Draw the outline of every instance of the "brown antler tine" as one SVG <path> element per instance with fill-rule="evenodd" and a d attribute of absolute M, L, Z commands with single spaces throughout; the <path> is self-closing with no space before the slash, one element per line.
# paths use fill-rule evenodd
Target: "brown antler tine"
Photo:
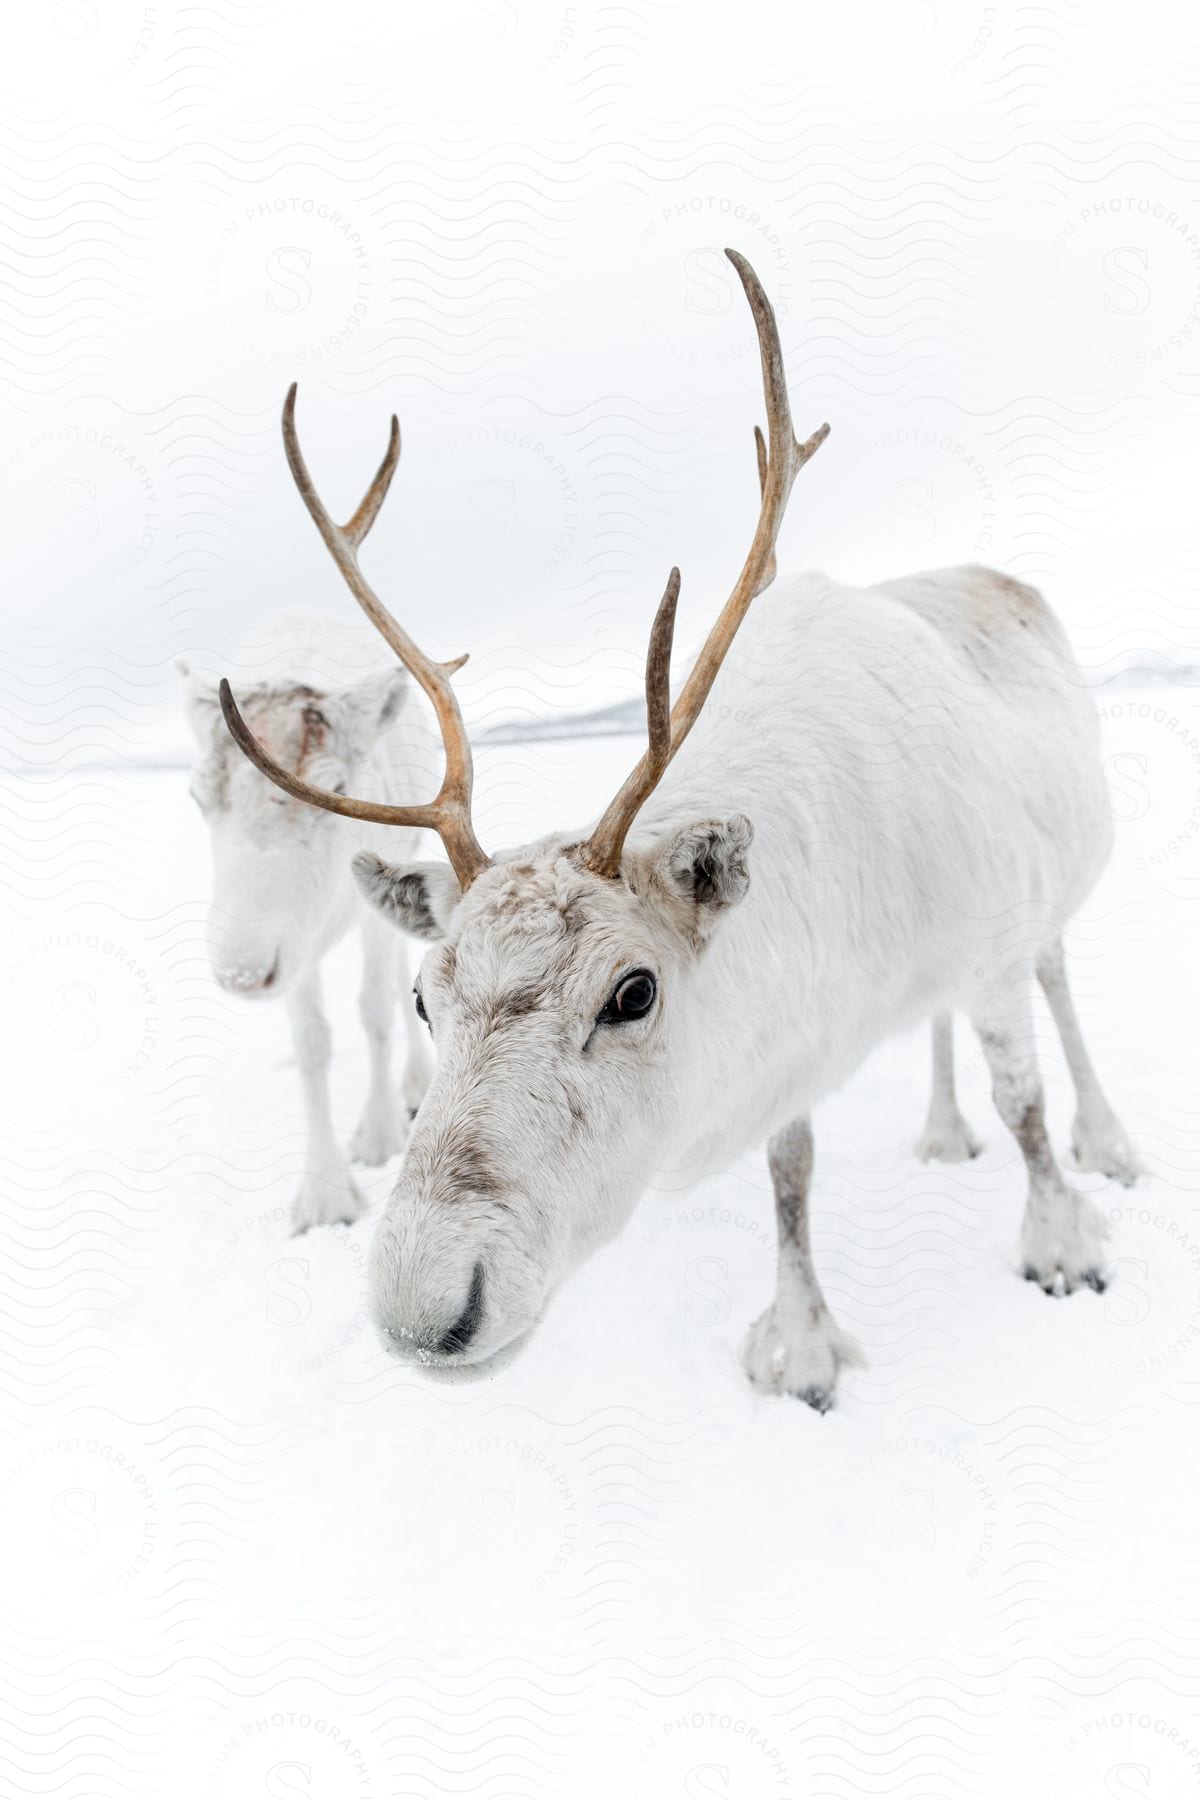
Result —
<path fill-rule="evenodd" d="M 754 429 L 757 468 L 760 491 L 760 502 L 765 500 L 768 466 L 766 443 L 760 428 L 756 425 Z M 777 571 L 777 563 L 773 548 L 764 568 L 759 591 L 765 590 L 775 578 Z"/>
<path fill-rule="evenodd" d="M 359 507 L 342 529 L 345 536 L 356 547 L 363 541 L 369 532 L 387 494 L 399 460 L 401 445 L 399 419 L 393 414 L 390 421 L 389 443 L 378 470 Z"/>
<path fill-rule="evenodd" d="M 300 447 L 295 421 L 295 410 L 299 384 L 293 381 L 286 395 L 282 415 L 282 433 L 286 458 L 296 486 L 306 506 L 332 553 L 337 528 L 317 494 Z"/>
<path fill-rule="evenodd" d="M 772 307 L 753 268 L 737 251 L 725 251 L 737 271 L 753 315 L 759 343 L 768 431 L 766 442 L 756 429 L 756 456 L 760 486 L 760 513 L 752 543 L 733 591 L 717 619 L 670 713 L 670 740 L 665 761 L 654 771 L 655 756 L 648 750 L 607 809 L 581 854 L 586 865 L 609 878 L 619 875 L 623 843 L 634 818 L 695 723 L 732 642 L 753 599 L 768 585 L 775 575 L 775 544 L 794 478 L 829 434 L 829 425 L 823 425 L 802 445 L 795 441 L 778 330 Z"/>
<path fill-rule="evenodd" d="M 646 661 L 645 684 L 647 715 L 648 758 L 657 778 L 669 759 L 671 734 L 670 717 L 671 706 L 670 681 L 674 627 L 681 582 L 680 569 L 673 567 L 651 630 Z"/>
<path fill-rule="evenodd" d="M 438 664 L 424 655 L 375 594 L 359 568 L 355 543 L 334 521 L 316 491 L 301 450 L 295 422 L 296 383 L 291 384 L 283 409 L 283 437 L 288 464 L 299 492 L 335 562 L 359 604 L 402 663 L 412 672 L 442 717 L 442 709 L 435 689 L 445 685 L 440 679 L 462 663 Z M 380 505 L 399 453 L 398 426 L 372 487 L 355 517 L 359 517 L 381 479 L 387 474 L 375 510 Z"/>
<path fill-rule="evenodd" d="M 399 461 L 401 446 L 399 422 L 395 415 L 391 416 L 389 438 L 384 456 L 368 490 L 356 511 L 344 526 L 337 526 L 319 498 L 301 450 L 295 420 L 298 383 L 293 381 L 286 396 L 282 416 L 282 430 L 285 452 L 294 481 L 310 513 L 332 551 L 331 533 L 337 533 L 356 549 L 368 534 L 387 494 Z"/>
<path fill-rule="evenodd" d="M 735 587 L 709 635 L 673 709 L 671 756 L 675 755 L 694 724 L 751 602 L 767 583 L 777 537 L 795 476 L 830 434 L 825 423 L 801 446 L 794 437 L 780 342 L 774 312 L 754 270 L 745 258 L 731 248 L 725 253 L 739 274 L 753 315 L 758 336 L 768 428 L 768 452 L 759 519 L 752 544 Z"/>
<path fill-rule="evenodd" d="M 584 861 L 596 873 L 612 878 L 619 874 L 624 840 L 632 820 L 666 768 L 671 756 L 670 670 L 675 618 L 681 582 L 679 568 L 672 569 L 652 626 L 646 660 L 645 680 L 648 750 L 613 799 L 585 846 Z"/>
<path fill-rule="evenodd" d="M 760 500 L 765 498 L 768 465 L 766 443 L 762 432 L 759 426 L 754 425 L 754 433 L 757 470 L 760 489 Z"/>

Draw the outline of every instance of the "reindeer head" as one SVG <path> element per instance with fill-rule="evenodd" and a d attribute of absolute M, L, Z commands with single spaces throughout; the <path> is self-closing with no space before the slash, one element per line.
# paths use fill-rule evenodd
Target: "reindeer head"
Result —
<path fill-rule="evenodd" d="M 718 920 L 746 892 L 750 823 L 737 816 L 683 826 L 624 856 L 618 880 L 599 875 L 584 860 L 582 845 L 554 838 L 495 860 L 462 892 L 452 872 L 437 865 L 393 867 L 368 852 L 355 858 L 355 874 L 366 897 L 399 926 L 427 942 L 413 997 L 432 1034 L 438 1065 L 415 1126 L 402 1173 L 373 1247 L 373 1283 L 379 1320 L 396 1347 L 468 1360 L 486 1356 L 531 1323 L 560 1273 L 619 1229 L 662 1155 L 681 1090 L 714 1026 L 697 979 Z"/>
<path fill-rule="evenodd" d="M 290 799 L 237 752 L 222 722 L 217 689 L 180 664 L 186 682 L 187 710 L 199 751 L 190 786 L 211 833 L 213 886 L 210 914 L 210 951 L 216 980 L 227 990 L 249 997 L 278 996 L 317 950 L 334 914 L 352 898 L 345 829 L 333 815 Z M 355 784 L 377 743 L 397 717 L 409 686 L 404 670 L 388 670 L 334 693 L 290 682 L 263 683 L 246 694 L 243 701 L 256 733 L 283 766 L 337 793 Z"/>
<path fill-rule="evenodd" d="M 527 1332 L 562 1273 L 624 1223 L 673 1128 L 684 1089 L 704 1066 L 697 1047 L 721 1027 L 707 973 L 720 959 L 721 921 L 747 890 L 751 822 L 740 816 L 686 820 L 626 845 L 637 816 L 695 722 L 750 602 L 773 579 L 775 542 L 794 477 L 829 433 L 824 425 L 802 446 L 794 438 L 775 318 L 750 264 L 729 250 L 756 319 L 768 416 L 769 444 L 755 431 L 761 498 L 759 522 L 740 577 L 673 707 L 668 687 L 679 574 L 673 569 L 652 629 L 646 672 L 648 749 L 586 840 L 564 835 L 489 859 L 471 826 L 472 760 L 450 676 L 459 665 L 428 660 L 381 604 L 362 574 L 356 553 L 386 494 L 400 454 L 397 420 L 376 479 L 350 522 L 337 526 L 316 494 L 296 437 L 294 385 L 284 407 L 284 447 L 301 495 L 355 597 L 436 707 L 446 752 L 445 779 L 429 805 L 399 808 L 331 792 L 284 763 L 251 731 L 224 682 L 219 695 L 229 730 L 249 759 L 287 794 L 321 809 L 373 821 L 434 829 L 441 835 L 451 865 L 391 866 L 372 854 L 355 858 L 354 873 L 366 897 L 398 925 L 429 943 L 413 996 L 435 1039 L 438 1070 L 412 1131 L 401 1176 L 372 1246 L 372 1287 L 379 1326 L 396 1352 L 439 1364 L 483 1361 Z"/>

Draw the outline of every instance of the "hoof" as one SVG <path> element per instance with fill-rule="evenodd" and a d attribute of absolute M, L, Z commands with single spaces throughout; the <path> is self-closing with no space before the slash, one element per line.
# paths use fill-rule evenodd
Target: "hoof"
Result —
<path fill-rule="evenodd" d="M 294 1202 L 292 1218 L 293 1236 L 299 1236 L 314 1227 L 354 1223 L 366 1210 L 364 1201 L 347 1170 L 338 1174 L 308 1173 Z"/>
<path fill-rule="evenodd" d="M 960 1114 L 956 1119 L 940 1123 L 929 1123 L 915 1146 L 915 1154 L 922 1161 L 936 1160 L 948 1163 L 960 1163 L 974 1159 L 980 1154 L 982 1146 Z"/>
<path fill-rule="evenodd" d="M 764 1394 L 795 1397 L 822 1415 L 833 1406 L 838 1369 L 862 1363 L 862 1357 L 852 1340 L 837 1327 L 827 1312 L 812 1325 L 781 1316 L 778 1305 L 771 1306 L 749 1331 L 742 1357 L 752 1386 Z"/>
<path fill-rule="evenodd" d="M 409 1118 L 398 1105 L 386 1110 L 364 1116 L 351 1139 L 351 1159 L 365 1166 L 378 1167 L 402 1152 L 407 1142 Z"/>
<path fill-rule="evenodd" d="M 1142 1171 L 1132 1149 L 1119 1133 L 1102 1137 L 1090 1137 L 1084 1134 L 1076 1134 L 1072 1145 L 1074 1164 L 1080 1171 L 1100 1174 L 1126 1187 L 1134 1186 Z"/>
<path fill-rule="evenodd" d="M 1054 1215 L 1035 1224 L 1027 1224 L 1023 1234 L 1021 1268 L 1024 1279 L 1038 1284 L 1047 1295 L 1061 1299 L 1084 1285 L 1098 1293 L 1105 1292 L 1108 1280 L 1103 1271 L 1102 1253 L 1107 1228 L 1098 1211 L 1083 1196 L 1064 1193 Z"/>
<path fill-rule="evenodd" d="M 1038 1284 L 1047 1295 L 1056 1298 L 1068 1297 L 1079 1286 L 1085 1286 L 1099 1294 L 1105 1292 L 1109 1284 L 1107 1278 L 1098 1267 L 1087 1268 L 1075 1279 L 1069 1278 L 1061 1267 L 1047 1274 L 1032 1265 L 1026 1265 L 1023 1271 L 1023 1279 Z"/>

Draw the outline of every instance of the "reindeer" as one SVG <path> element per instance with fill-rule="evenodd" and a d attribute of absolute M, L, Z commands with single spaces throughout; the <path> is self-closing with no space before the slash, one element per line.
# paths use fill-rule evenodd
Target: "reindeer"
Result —
<path fill-rule="evenodd" d="M 189 718 L 200 752 L 190 787 L 210 829 L 214 870 L 210 939 L 213 970 L 222 988 L 251 1000 L 286 998 L 307 1118 L 306 1162 L 293 1210 L 294 1230 L 354 1220 L 364 1207 L 332 1125 L 328 1084 L 332 1039 L 322 1003 L 319 964 L 356 921 L 362 930 L 363 964 L 360 1012 L 371 1066 L 365 1107 L 350 1146 L 353 1159 L 379 1166 L 401 1150 L 430 1079 L 430 1056 L 424 1031 L 406 1004 L 407 1059 L 398 1092 L 391 1073 L 391 1045 L 398 987 L 408 979 L 401 943 L 377 912 L 363 905 L 349 873 L 349 855 L 387 837 L 375 827 L 351 825 L 286 799 L 235 752 L 221 721 L 216 689 L 181 663 Z M 398 794 L 412 791 L 411 761 L 424 749 L 428 733 L 423 720 L 403 719 L 411 683 L 402 669 L 390 669 L 333 692 L 294 682 L 262 683 L 245 696 L 257 730 L 292 770 L 309 772 L 336 791 L 363 778 Z M 408 832 L 408 854 L 420 855 L 422 834 Z"/>
<path fill-rule="evenodd" d="M 314 521 L 356 599 L 435 706 L 445 745 L 445 778 L 431 803 L 413 806 L 359 800 L 321 787 L 284 765 L 251 731 L 225 682 L 219 695 L 230 733 L 255 766 L 291 796 L 354 819 L 439 833 L 450 865 L 355 856 L 355 879 L 382 916 L 427 943 L 413 997 L 436 1042 L 437 1066 L 370 1255 L 373 1302 L 386 1344 L 402 1358 L 443 1366 L 485 1362 L 529 1332 L 564 1273 L 622 1226 L 652 1174 L 712 1171 L 764 1138 L 775 1195 L 779 1249 L 775 1297 L 750 1332 L 744 1358 L 754 1386 L 826 1410 L 855 1347 L 830 1314 L 810 1258 L 811 1107 L 845 1081 L 875 1043 L 923 1018 L 935 1017 L 935 1089 L 923 1150 L 962 1157 L 976 1147 L 954 1102 L 948 1014 L 964 1008 L 981 1038 L 1000 1115 L 1015 1137 L 1029 1176 L 1018 1269 L 1052 1296 L 1104 1287 L 1102 1215 L 1063 1178 L 1048 1137 L 1031 1028 L 1031 978 L 1040 980 L 1059 1027 L 1079 1100 L 1074 1142 L 1080 1165 L 1130 1182 L 1135 1159 L 1088 1060 L 1063 969 L 1062 930 L 1102 871 L 1112 836 L 1092 707 L 1060 626 L 1038 592 L 1001 574 L 972 565 L 852 590 L 816 573 L 780 581 L 748 620 L 751 603 L 775 578 L 775 542 L 794 479 L 829 431 L 795 441 L 773 309 L 749 263 L 731 251 L 759 336 L 769 435 L 755 431 L 761 503 L 755 535 L 733 590 L 672 706 L 669 667 L 680 577 L 673 569 L 650 635 L 646 669 L 647 748 L 597 823 L 488 856 L 473 833 L 471 753 L 447 665 L 427 659 L 382 605 L 359 567 L 355 526 L 337 527 L 314 490 L 296 442 L 294 387 L 283 410 L 287 456 Z M 390 447 L 363 507 L 378 507 L 399 458 L 395 419 Z"/>

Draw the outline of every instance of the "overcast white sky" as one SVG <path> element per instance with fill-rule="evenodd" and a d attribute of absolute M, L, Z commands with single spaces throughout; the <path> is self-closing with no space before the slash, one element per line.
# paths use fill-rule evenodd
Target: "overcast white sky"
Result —
<path fill-rule="evenodd" d="M 383 594 L 436 652 L 473 650 L 463 689 L 474 720 L 598 704 L 636 691 L 645 630 L 671 562 L 684 570 L 680 641 L 687 648 L 722 597 L 751 532 L 756 498 L 749 431 L 760 410 L 751 324 L 719 247 L 736 244 L 754 260 L 780 312 L 798 426 L 830 419 L 835 434 L 796 488 L 781 561 L 863 580 L 978 556 L 1046 585 L 1097 673 L 1142 654 L 1196 649 L 1197 396 L 1200 391 L 1200 148 L 1194 128 L 1200 47 L 1183 5 L 1033 8 L 888 0 L 847 10 L 789 4 L 597 6 L 482 0 L 402 10 L 370 0 L 319 4 L 149 9 L 120 0 L 56 0 L 7 21 L 0 429 L 6 479 L 7 652 L 20 698 L 14 736 L 70 756 L 144 746 L 155 735 L 174 655 L 247 670 L 266 622 L 282 609 L 318 609 L 342 630 L 352 607 L 291 487 L 278 445 L 278 405 L 294 376 L 309 459 L 332 505 L 349 511 L 374 467 L 393 407 L 406 428 L 403 470 L 365 559 Z"/>

